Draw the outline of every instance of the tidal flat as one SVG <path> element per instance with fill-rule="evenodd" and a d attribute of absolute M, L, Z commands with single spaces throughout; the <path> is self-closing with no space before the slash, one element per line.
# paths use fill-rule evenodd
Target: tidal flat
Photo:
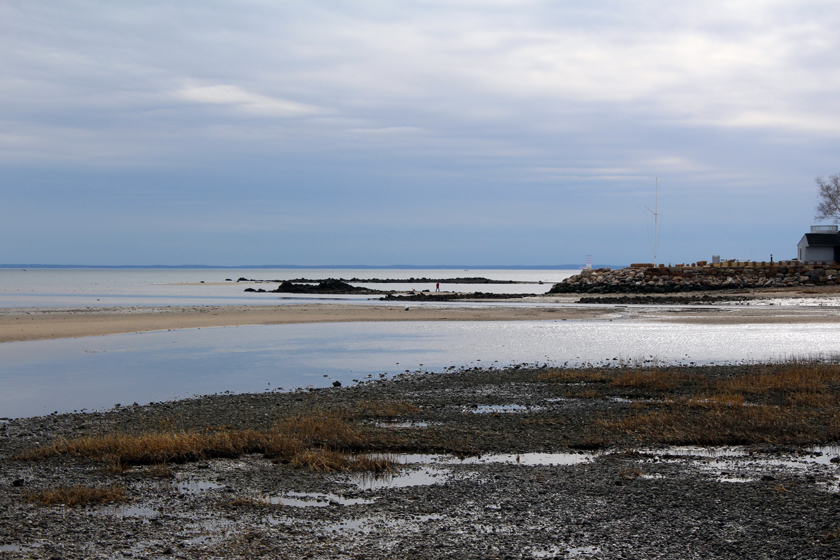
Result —
<path fill-rule="evenodd" d="M 840 556 L 840 448 L 840 364 L 804 360 L 784 363 L 694 367 L 649 365 L 567 369 L 528 365 L 505 368 L 467 368 L 370 381 L 352 386 L 274 393 L 219 395 L 88 413 L 6 420 L 0 423 L 0 557 L 9 558 L 827 558 Z"/>

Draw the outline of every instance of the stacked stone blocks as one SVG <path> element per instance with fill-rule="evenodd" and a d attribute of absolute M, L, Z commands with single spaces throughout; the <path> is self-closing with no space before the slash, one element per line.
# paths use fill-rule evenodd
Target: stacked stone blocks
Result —
<path fill-rule="evenodd" d="M 660 265 L 655 267 L 650 263 L 636 263 L 627 268 L 613 270 L 609 268 L 586 270 L 555 285 L 549 293 L 665 293 L 687 291 L 705 291 L 729 289 L 748 289 L 825 286 L 835 286 L 839 283 L 837 262 L 818 262 L 804 263 L 796 261 L 759 262 L 749 261 L 730 261 L 719 263 L 699 262 L 670 266 Z"/>

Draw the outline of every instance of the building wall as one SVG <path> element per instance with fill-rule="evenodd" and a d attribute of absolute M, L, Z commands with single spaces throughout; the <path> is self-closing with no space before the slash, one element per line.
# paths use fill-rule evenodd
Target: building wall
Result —
<path fill-rule="evenodd" d="M 833 262 L 835 258 L 835 254 L 834 247 L 808 247 L 801 251 L 800 260 L 804 262 L 822 261 Z"/>
<path fill-rule="evenodd" d="M 807 247 L 807 237 L 803 235 L 800 241 L 797 245 L 797 259 L 802 262 L 806 261 L 805 260 L 805 251 Z"/>

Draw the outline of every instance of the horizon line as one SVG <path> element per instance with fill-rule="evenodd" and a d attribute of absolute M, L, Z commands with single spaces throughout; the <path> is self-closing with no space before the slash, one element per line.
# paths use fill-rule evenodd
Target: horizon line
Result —
<path fill-rule="evenodd" d="M 0 268 L 4 269 L 19 268 L 58 268 L 119 269 L 466 269 L 483 269 L 487 270 L 498 269 L 555 269 L 559 270 L 582 269 L 585 265 L 572 263 L 549 265 L 409 265 L 405 264 L 387 265 L 294 265 L 290 264 L 268 265 L 209 265 L 199 264 L 165 265 L 161 264 L 147 265 L 117 265 L 61 264 L 16 264 L 0 264 Z M 591 268 L 623 268 L 630 265 L 593 264 Z"/>

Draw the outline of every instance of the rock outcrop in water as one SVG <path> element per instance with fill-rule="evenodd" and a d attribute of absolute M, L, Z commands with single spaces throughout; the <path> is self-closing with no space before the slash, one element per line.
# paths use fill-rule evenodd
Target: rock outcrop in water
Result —
<path fill-rule="evenodd" d="M 327 279 L 319 282 L 317 285 L 309 284 L 302 284 L 285 281 L 280 284 L 276 290 L 269 290 L 248 288 L 243 291 L 247 292 L 278 293 L 313 294 L 380 294 L 385 292 L 359 287 L 356 287 L 340 280 L 332 279 Z"/>
<path fill-rule="evenodd" d="M 748 289 L 825 286 L 835 286 L 838 282 L 838 263 L 821 263 L 807 264 L 794 261 L 768 262 L 731 262 L 708 264 L 703 260 L 695 264 L 671 266 L 644 264 L 634 264 L 627 268 L 615 270 L 608 268 L 585 270 L 553 286 L 548 294 L 569 293 L 660 293 L 733 289 Z"/>

